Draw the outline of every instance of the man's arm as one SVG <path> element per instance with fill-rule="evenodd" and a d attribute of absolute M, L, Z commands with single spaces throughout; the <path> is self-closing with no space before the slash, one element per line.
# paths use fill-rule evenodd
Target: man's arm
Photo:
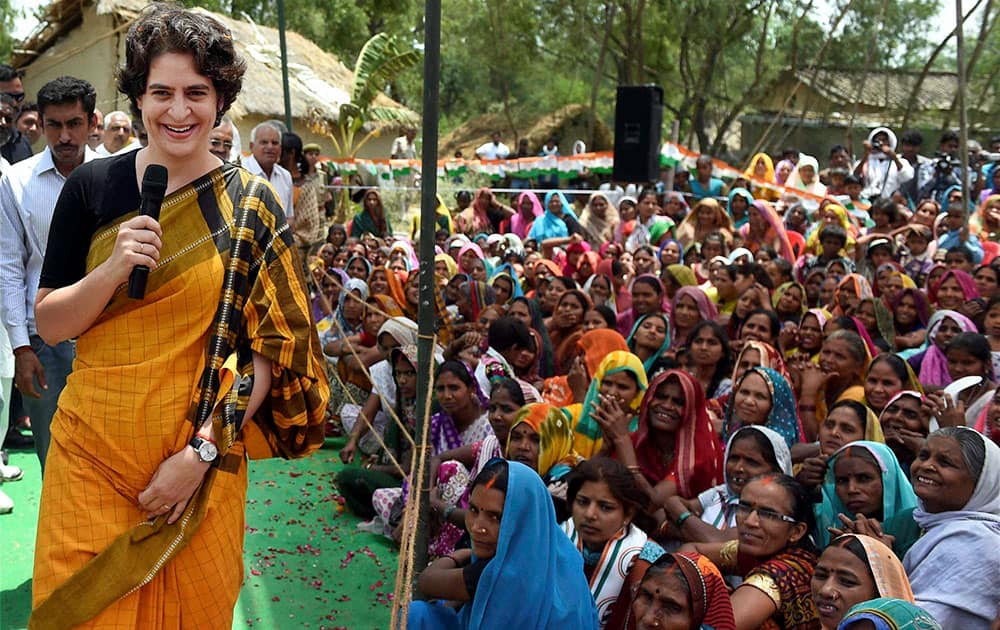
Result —
<path fill-rule="evenodd" d="M 10 176 L 4 176 L 0 181 L 0 298 L 2 302 L 2 320 L 13 349 L 30 345 L 27 323 L 27 309 L 26 305 L 27 293 L 26 280 L 29 255 L 26 231 L 20 215 L 20 204 L 16 201 Z"/>

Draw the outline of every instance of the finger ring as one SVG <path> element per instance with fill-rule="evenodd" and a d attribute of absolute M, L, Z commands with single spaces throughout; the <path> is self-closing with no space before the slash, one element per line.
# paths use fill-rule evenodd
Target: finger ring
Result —
<path fill-rule="evenodd" d="M 160 508 L 163 509 L 170 509 L 171 506 L 169 504 L 165 504 Z"/>

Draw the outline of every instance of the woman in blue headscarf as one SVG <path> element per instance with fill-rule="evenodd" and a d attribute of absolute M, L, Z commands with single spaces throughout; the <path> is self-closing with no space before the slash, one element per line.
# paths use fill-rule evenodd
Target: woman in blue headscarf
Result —
<path fill-rule="evenodd" d="M 425 595 L 443 600 L 464 602 L 458 611 L 439 603 L 411 602 L 407 627 L 413 630 L 517 629 L 558 630 L 565 628 L 595 630 L 599 627 L 596 607 L 584 574 L 582 557 L 556 522 L 552 499 L 537 473 L 523 464 L 496 459 L 488 464 L 473 481 L 466 523 L 472 542 L 472 549 L 459 551 L 431 563 L 418 579 L 418 587 Z"/>
<path fill-rule="evenodd" d="M 803 441 L 801 424 L 797 415 L 795 398 L 787 379 L 774 369 L 756 365 L 745 372 L 734 387 L 727 407 L 722 433 L 722 439 L 728 441 L 730 435 L 743 426 L 752 425 L 763 425 L 775 431 L 783 437 L 790 448 L 795 444 Z"/>
<path fill-rule="evenodd" d="M 882 539 L 900 559 L 921 534 L 911 513 L 917 506 L 917 498 L 910 483 L 891 449 L 884 444 L 870 441 L 856 441 L 845 445 L 830 456 L 822 489 L 823 502 L 815 504 L 817 522 L 816 543 L 822 548 L 828 544 L 831 537 L 828 527 L 839 529 L 843 527 L 839 514 L 856 520 L 862 517 L 877 520 L 883 533 L 893 537 L 893 541 Z M 881 479 L 881 501 L 876 501 L 870 482 Z"/>
<path fill-rule="evenodd" d="M 497 266 L 490 278 L 490 284 L 496 293 L 498 304 L 509 305 L 512 300 L 524 295 L 520 280 L 516 271 L 511 263 L 504 263 Z"/>
<path fill-rule="evenodd" d="M 737 187 L 731 190 L 728 195 L 727 207 L 727 211 L 733 223 L 733 227 L 736 229 L 743 227 L 748 221 L 748 215 L 749 207 L 756 201 L 750 191 L 744 188 Z"/>
<path fill-rule="evenodd" d="M 631 351 L 642 360 L 647 378 L 651 380 L 656 370 L 657 363 L 663 356 L 670 346 L 671 338 L 669 319 L 666 314 L 659 312 L 645 314 L 637 320 L 626 341 Z"/>
<path fill-rule="evenodd" d="M 901 599 L 885 598 L 877 598 L 856 605 L 849 609 L 837 628 L 839 630 L 859 630 L 873 627 L 877 630 L 941 630 L 942 626 L 938 623 L 932 615 L 919 606 Z"/>
<path fill-rule="evenodd" d="M 545 212 L 543 216 L 535 220 L 527 238 L 547 247 L 561 246 L 568 243 L 573 235 L 582 235 L 583 231 L 573 210 L 571 205 L 562 192 L 558 191 L 549 191 L 544 198 Z"/>

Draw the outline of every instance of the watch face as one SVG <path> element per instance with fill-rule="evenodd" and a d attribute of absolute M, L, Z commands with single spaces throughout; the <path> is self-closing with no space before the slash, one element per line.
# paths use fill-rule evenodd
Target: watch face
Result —
<path fill-rule="evenodd" d="M 198 449 L 199 456 L 201 460 L 207 462 L 215 460 L 218 454 L 216 446 L 207 440 L 202 442 Z"/>

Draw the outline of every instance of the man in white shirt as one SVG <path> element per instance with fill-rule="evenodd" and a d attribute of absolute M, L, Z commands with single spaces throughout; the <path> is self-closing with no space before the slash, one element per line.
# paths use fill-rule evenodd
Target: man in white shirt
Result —
<path fill-rule="evenodd" d="M 251 132 L 250 146 L 252 155 L 242 164 L 247 170 L 268 180 L 275 190 L 285 211 L 287 219 L 290 225 L 293 220 L 293 185 L 291 174 L 284 168 L 277 163 L 280 157 L 282 149 L 281 142 L 281 130 L 271 122 L 265 122 L 257 125 Z"/>
<path fill-rule="evenodd" d="M 104 128 L 103 141 L 96 149 L 97 154 L 102 157 L 113 155 L 127 148 L 132 131 L 131 118 L 124 111 L 113 111 L 104 117 Z"/>
<path fill-rule="evenodd" d="M 914 169 L 907 160 L 903 160 L 896 154 L 897 138 L 891 130 L 885 127 L 878 127 L 869 134 L 868 140 L 864 143 L 865 151 L 861 161 L 855 169 L 855 174 L 861 177 L 865 185 L 860 196 L 873 200 L 879 197 L 889 197 L 914 177 Z"/>
<path fill-rule="evenodd" d="M 37 98 L 46 140 L 45 150 L 7 169 L 0 181 L 0 292 L 2 319 L 13 350 L 15 367 L 14 382 L 21 393 L 25 410 L 30 417 L 35 445 L 43 471 L 49 442 L 49 427 L 60 394 L 70 373 L 74 354 L 74 345 L 69 340 L 51 347 L 38 336 L 34 319 L 34 305 L 53 212 L 65 180 L 73 170 L 85 162 L 98 157 L 87 145 L 87 138 L 97 123 L 94 113 L 96 94 L 90 83 L 70 77 L 61 77 L 43 85 Z"/>
<path fill-rule="evenodd" d="M 494 131 L 491 137 L 491 142 L 486 143 L 477 148 L 475 152 L 478 157 L 483 160 L 488 160 L 507 159 L 510 153 L 509 147 L 501 142 L 501 135 L 500 131 Z"/>
<path fill-rule="evenodd" d="M 416 131 L 413 127 L 406 129 L 403 135 L 396 138 L 393 143 L 390 156 L 394 159 L 416 159 L 415 141 Z"/>

